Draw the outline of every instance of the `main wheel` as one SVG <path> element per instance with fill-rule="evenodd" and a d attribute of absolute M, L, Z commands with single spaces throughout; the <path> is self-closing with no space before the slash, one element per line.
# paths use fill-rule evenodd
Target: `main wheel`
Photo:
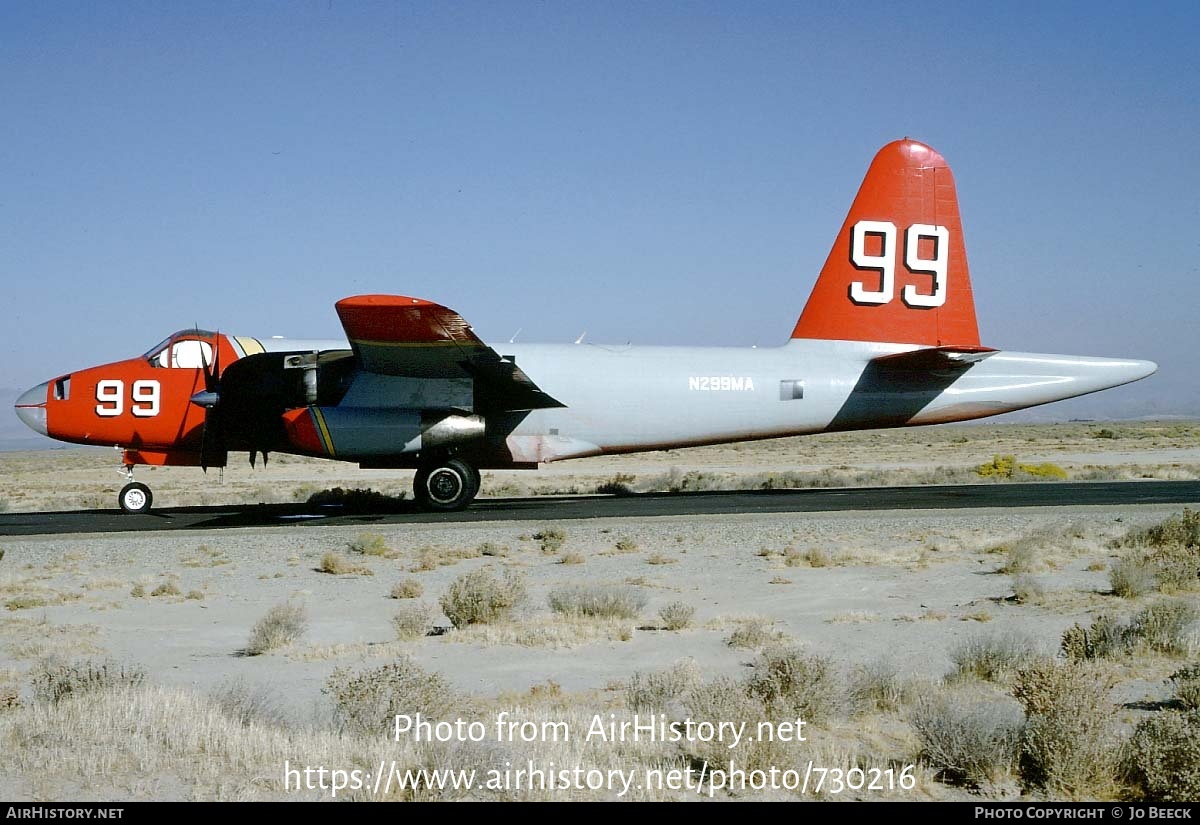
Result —
<path fill-rule="evenodd" d="M 441 511 L 449 511 L 460 510 L 468 506 L 478 493 L 479 485 L 479 473 L 472 467 L 459 459 L 450 459 L 441 463 L 418 469 L 414 478 L 414 495 L 419 504 L 426 509 Z"/>
<path fill-rule="evenodd" d="M 118 502 L 121 508 L 125 513 L 138 514 L 148 512 L 152 504 L 152 493 L 149 487 L 139 482 L 131 482 L 122 488 L 118 496 Z"/>

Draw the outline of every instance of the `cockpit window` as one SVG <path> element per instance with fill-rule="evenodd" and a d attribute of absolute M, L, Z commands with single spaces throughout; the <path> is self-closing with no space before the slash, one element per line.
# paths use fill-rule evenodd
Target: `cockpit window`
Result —
<path fill-rule="evenodd" d="M 170 349 L 170 364 L 171 368 L 196 369 L 201 369 L 213 363 L 212 352 L 212 347 L 209 342 L 194 340 L 183 340 L 173 344 Z"/>
<path fill-rule="evenodd" d="M 213 363 L 213 351 L 211 341 L 199 340 L 194 336 L 210 336 L 214 334 L 201 331 L 190 331 L 178 334 L 160 343 L 145 354 L 150 366 L 164 368 L 189 369 L 202 369 Z"/>

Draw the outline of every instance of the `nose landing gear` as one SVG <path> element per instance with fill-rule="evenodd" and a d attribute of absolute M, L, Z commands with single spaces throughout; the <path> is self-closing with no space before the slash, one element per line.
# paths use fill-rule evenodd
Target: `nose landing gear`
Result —
<path fill-rule="evenodd" d="M 118 501 L 121 508 L 125 513 L 136 514 L 146 513 L 150 510 L 152 503 L 152 492 L 148 486 L 139 482 L 130 482 L 123 487 L 118 495 Z"/>
<path fill-rule="evenodd" d="M 133 464 L 124 464 L 123 468 L 119 471 L 127 481 L 118 494 L 118 503 L 123 512 L 130 514 L 140 514 L 148 512 L 152 506 L 153 494 L 147 485 L 133 481 Z"/>

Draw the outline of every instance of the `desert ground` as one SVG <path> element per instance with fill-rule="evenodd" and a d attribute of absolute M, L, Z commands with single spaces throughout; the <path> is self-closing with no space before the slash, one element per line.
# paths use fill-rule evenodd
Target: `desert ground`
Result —
<path fill-rule="evenodd" d="M 1200 516 L 1175 506 L 1081 507 L 1066 501 L 1054 508 L 602 519 L 549 523 L 316 526 L 0 539 L 0 746 L 6 755 L 0 798 L 37 800 L 230 799 L 1041 799 L 1200 798 L 1200 667 Z M 1200 477 L 1200 425 L 1193 422 L 1079 423 L 1059 425 L 980 425 L 844 434 L 568 462 L 533 473 L 485 472 L 483 496 L 702 489 Z M 296 501 L 337 486 L 403 495 L 411 476 L 275 456 L 266 468 L 138 470 L 161 506 Z M 121 480 L 112 450 L 66 450 L 0 454 L 0 507 L 14 511 L 113 508 Z M 458 731 L 437 742 L 393 730 L 397 716 L 480 724 L 481 740 Z M 682 740 L 588 735 L 594 724 L 630 722 L 667 719 Z M 428 777 L 402 788 L 394 770 L 473 769 L 480 779 L 471 789 L 440 787 Z M 688 721 L 749 731 L 735 743 L 705 740 Z M 556 786 L 511 772 L 551 766 L 569 773 Z M 298 766 L 329 770 L 301 788 L 285 772 Z M 655 784 L 670 770 L 687 778 L 681 788 Z M 756 787 L 755 770 L 767 778 L 775 768 L 779 786 Z"/>

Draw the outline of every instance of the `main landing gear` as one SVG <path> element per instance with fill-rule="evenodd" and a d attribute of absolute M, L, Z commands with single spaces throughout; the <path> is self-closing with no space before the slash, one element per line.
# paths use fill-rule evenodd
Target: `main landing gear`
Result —
<path fill-rule="evenodd" d="M 468 506 L 478 493 L 481 480 L 479 471 L 462 460 L 454 458 L 432 462 L 421 466 L 416 472 L 413 484 L 414 494 L 417 501 L 423 508 L 436 511 L 454 511 L 463 509 Z"/>

